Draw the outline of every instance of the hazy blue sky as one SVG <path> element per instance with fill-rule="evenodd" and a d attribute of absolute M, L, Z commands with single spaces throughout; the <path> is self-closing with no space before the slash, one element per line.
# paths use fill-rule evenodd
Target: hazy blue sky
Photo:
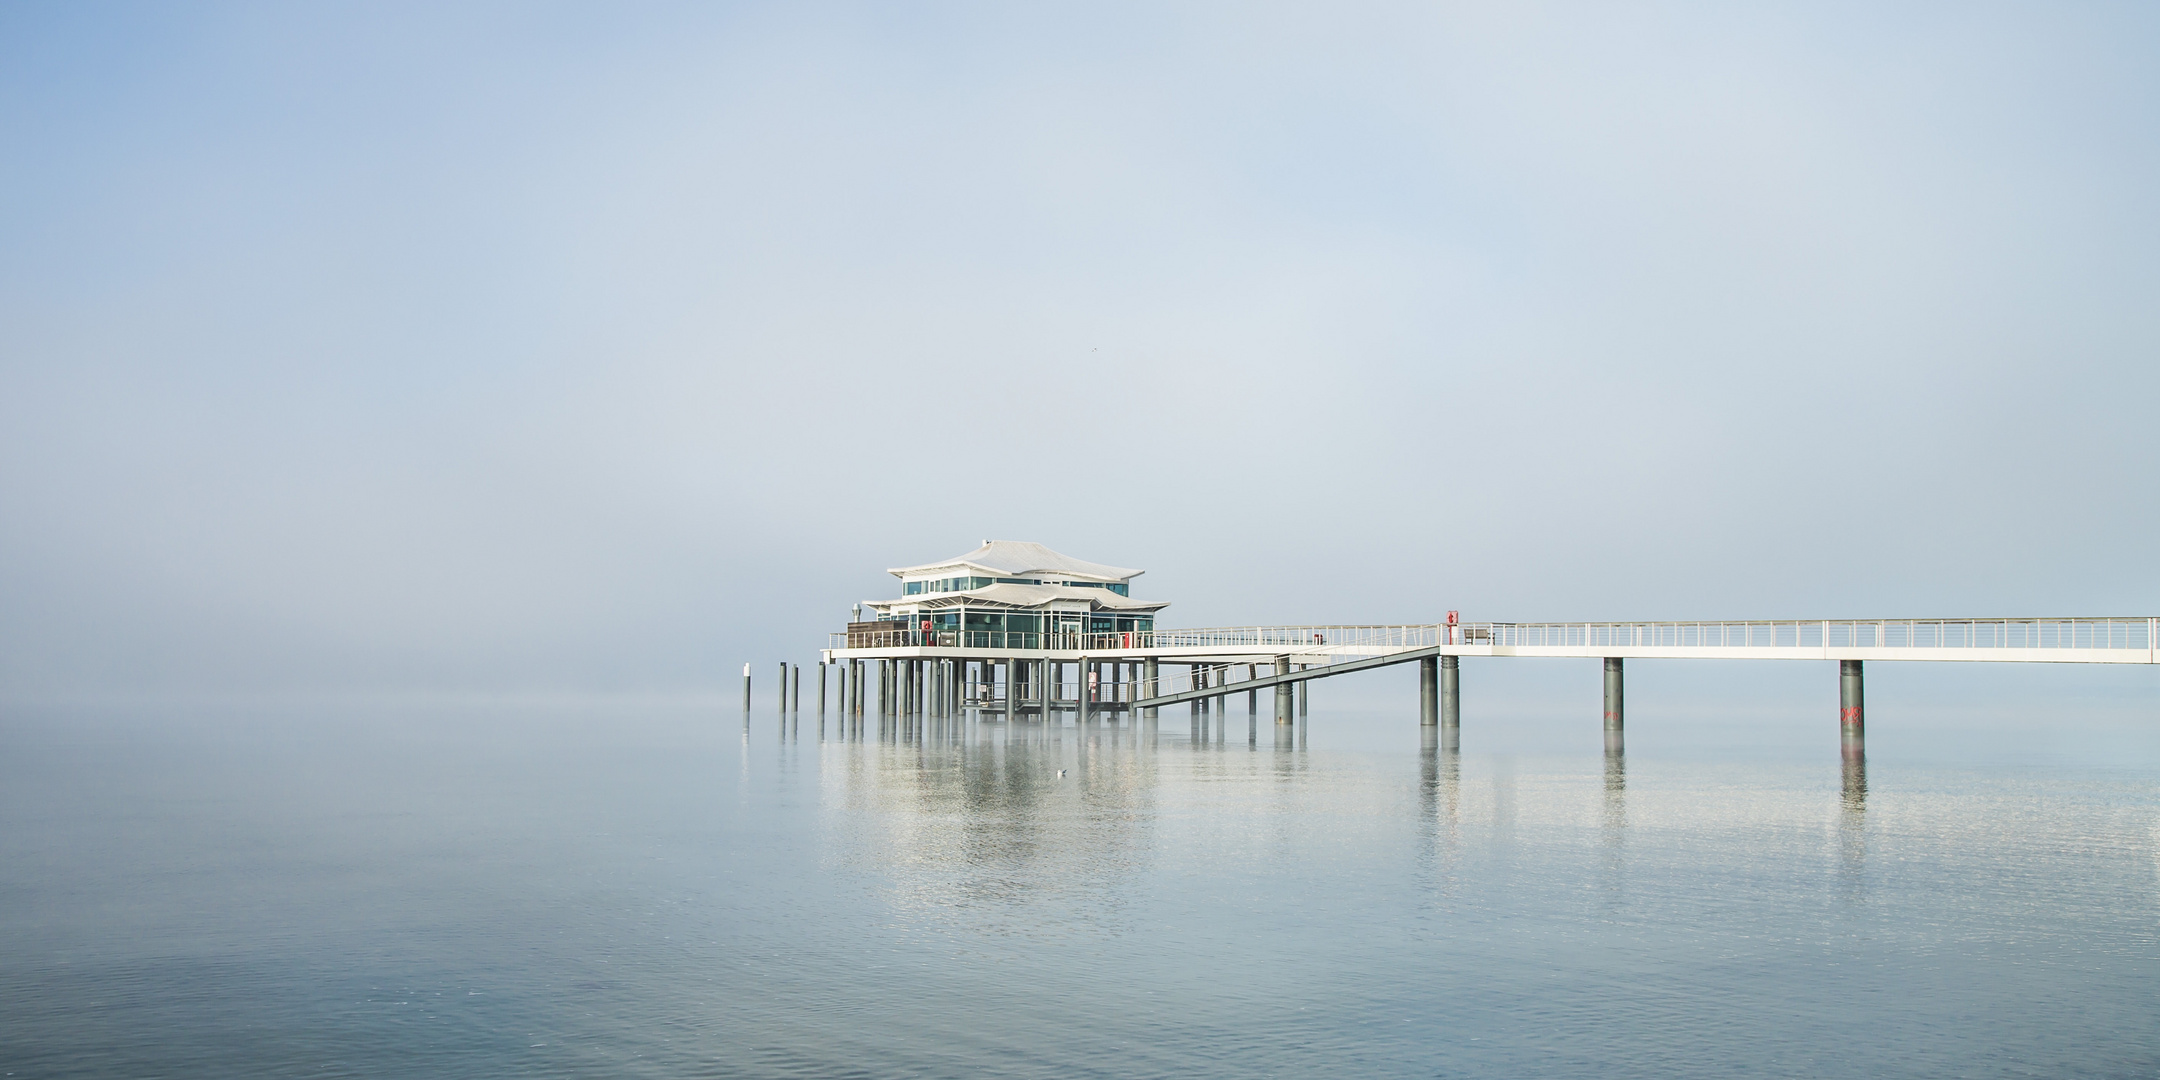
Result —
<path fill-rule="evenodd" d="M 1148 570 L 1140 591 L 1174 601 L 1168 623 L 1481 619 L 2151 613 L 2159 609 L 2160 9 L 2149 5 L 836 6 L 47 4 L 0 6 L 0 695 L 344 689 L 725 691 L 743 660 L 807 659 L 855 600 L 891 593 L 883 571 L 1008 537 Z"/>

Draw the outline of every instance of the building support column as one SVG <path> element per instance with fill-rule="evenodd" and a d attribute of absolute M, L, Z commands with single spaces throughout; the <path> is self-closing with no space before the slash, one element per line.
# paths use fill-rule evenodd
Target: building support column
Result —
<path fill-rule="evenodd" d="M 1863 662 L 1859 660 L 1841 660 L 1839 677 L 1840 693 L 1840 737 L 1842 754 L 1856 756 L 1864 752 L 1864 683 Z"/>
<path fill-rule="evenodd" d="M 1078 680 L 1076 724 L 1086 724 L 1090 713 L 1091 697 L 1090 675 L 1093 669 L 1091 660 L 1083 655 L 1077 663 Z"/>

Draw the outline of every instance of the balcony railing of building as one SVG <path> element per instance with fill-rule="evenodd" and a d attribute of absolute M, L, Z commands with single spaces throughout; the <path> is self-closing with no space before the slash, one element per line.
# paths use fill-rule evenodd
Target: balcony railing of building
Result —
<path fill-rule="evenodd" d="M 1146 631 L 1103 633 L 1049 633 L 1008 631 L 896 630 L 838 632 L 829 635 L 829 647 L 835 649 L 954 648 L 1005 650 L 1016 652 L 1054 651 L 1092 651 L 1101 652 L 1155 649 L 1155 633 Z"/>
<path fill-rule="evenodd" d="M 930 647 L 1030 651 L 1147 651 L 1203 649 L 1245 652 L 1278 652 L 1285 649 L 1318 648 L 1352 651 L 1365 647 L 1380 652 L 1442 644 L 1445 625 L 1315 625 L 1307 626 L 1266 626 L 1106 632 L 1053 632 L 926 630 L 897 628 L 890 630 L 836 632 L 829 635 L 830 649 L 862 649 Z"/>

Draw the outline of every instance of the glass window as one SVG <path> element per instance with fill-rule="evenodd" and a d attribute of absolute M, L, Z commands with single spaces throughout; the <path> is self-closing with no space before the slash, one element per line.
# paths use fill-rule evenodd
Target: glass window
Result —
<path fill-rule="evenodd" d="M 904 585 L 904 595 L 915 595 L 922 593 L 923 583 L 919 582 L 906 582 Z"/>

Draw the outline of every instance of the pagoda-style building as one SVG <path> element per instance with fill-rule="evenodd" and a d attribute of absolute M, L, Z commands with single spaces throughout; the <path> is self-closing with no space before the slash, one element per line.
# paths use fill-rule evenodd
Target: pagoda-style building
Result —
<path fill-rule="evenodd" d="M 1169 602 L 1133 599 L 1130 585 L 1143 571 L 1081 561 L 1034 542 L 990 540 L 970 552 L 946 560 L 887 571 L 900 579 L 900 598 L 867 603 L 878 620 L 851 624 L 849 646 L 874 647 L 880 640 L 951 648 L 1040 650 L 1133 649 L 1153 630 L 1155 615 Z"/>
<path fill-rule="evenodd" d="M 887 571 L 899 579 L 899 597 L 870 602 L 823 653 L 826 663 L 841 666 L 843 708 L 858 714 L 867 709 L 921 710 L 933 716 L 974 708 L 1011 714 L 1065 710 L 1123 712 L 1156 680 L 1155 617 L 1169 602 L 1133 597 L 1132 584 L 1144 571 L 1077 560 L 1034 542 L 992 540 L 956 557 Z"/>

